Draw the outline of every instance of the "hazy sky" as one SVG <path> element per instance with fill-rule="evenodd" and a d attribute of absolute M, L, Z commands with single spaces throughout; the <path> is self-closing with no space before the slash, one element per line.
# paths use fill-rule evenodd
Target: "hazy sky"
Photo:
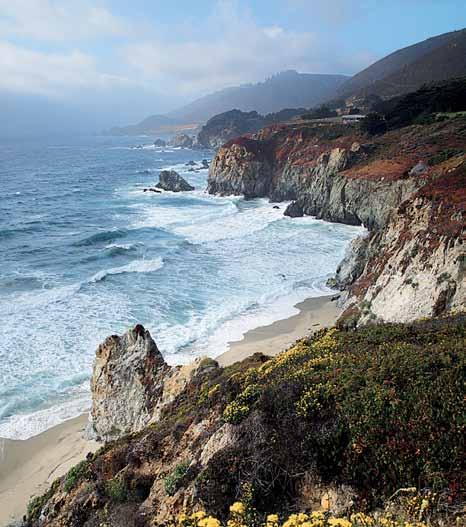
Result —
<path fill-rule="evenodd" d="M 50 127 L 65 116 L 75 115 L 76 121 L 95 127 L 128 123 L 152 113 L 162 113 L 196 97 L 222 87 L 260 80 L 278 71 L 292 68 L 303 72 L 352 74 L 390 52 L 434 35 L 466 26 L 466 0 L 138 0 L 0 0 L 0 111 L 13 128 L 33 113 L 38 122 L 48 118 Z"/>

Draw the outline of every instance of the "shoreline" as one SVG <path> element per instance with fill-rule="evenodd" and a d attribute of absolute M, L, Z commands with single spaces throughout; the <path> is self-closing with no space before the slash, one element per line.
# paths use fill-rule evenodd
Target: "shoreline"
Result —
<path fill-rule="evenodd" d="M 83 438 L 88 418 L 87 413 L 66 421 L 26 440 L 13 440 L 0 438 L 0 526 L 20 520 L 25 513 L 30 497 L 42 494 L 56 478 L 63 475 L 74 465 L 86 457 L 87 453 L 96 451 L 102 444 Z M 229 343 L 230 349 L 215 358 L 222 367 L 242 360 L 256 352 L 272 356 L 277 354 L 291 346 L 295 341 L 320 329 L 334 324 L 341 311 L 332 299 L 333 295 L 310 298 L 295 305 L 299 312 L 292 316 L 248 331 L 243 336 L 242 340 Z"/>

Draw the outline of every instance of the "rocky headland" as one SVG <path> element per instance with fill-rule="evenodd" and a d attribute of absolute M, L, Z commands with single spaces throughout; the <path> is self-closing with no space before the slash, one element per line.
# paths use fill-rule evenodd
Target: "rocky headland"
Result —
<path fill-rule="evenodd" d="M 370 136 L 351 126 L 305 122 L 270 126 L 253 135 L 244 136 L 230 141 L 219 150 L 210 167 L 208 189 L 210 193 L 223 195 L 240 194 L 248 198 L 268 197 L 273 201 L 293 200 L 285 214 L 295 217 L 306 214 L 329 221 L 364 225 L 369 231 L 368 235 L 355 241 L 338 270 L 333 284 L 345 291 L 342 301 L 346 310 L 340 322 L 352 325 L 373 321 L 410 321 L 427 316 L 436 316 L 464 308 L 465 300 L 464 218 L 466 203 L 466 117 L 459 117 L 421 125 L 411 125 L 376 136 Z"/>

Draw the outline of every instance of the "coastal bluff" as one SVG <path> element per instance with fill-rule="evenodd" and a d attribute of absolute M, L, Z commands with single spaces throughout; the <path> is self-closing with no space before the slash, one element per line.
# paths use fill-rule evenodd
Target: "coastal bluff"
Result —
<path fill-rule="evenodd" d="M 316 511 L 326 519 L 349 517 L 356 509 L 372 510 L 388 499 L 387 507 L 394 507 L 390 497 L 400 488 L 412 488 L 412 480 L 427 488 L 445 481 L 441 497 L 448 505 L 453 522 L 456 509 L 460 513 L 458 482 L 463 440 L 461 421 L 462 379 L 464 359 L 465 315 L 409 323 L 368 325 L 353 331 L 335 328 L 321 330 L 311 337 L 299 340 L 286 351 L 272 358 L 257 353 L 222 369 L 213 359 L 202 359 L 185 368 L 166 366 L 150 333 L 139 325 L 120 336 L 109 337 L 98 349 L 94 366 L 92 424 L 106 441 L 103 446 L 53 482 L 47 492 L 30 500 L 23 525 L 27 527 L 153 527 L 159 525 L 183 526 L 184 513 L 212 516 L 226 525 L 232 504 L 240 502 L 260 518 L 276 510 L 283 518 L 295 511 Z M 400 506 L 396 513 L 408 519 L 401 526 L 422 524 L 407 521 L 413 517 Z M 377 410 L 367 412 L 377 399 Z M 325 526 L 349 524 L 328 522 Z"/>
<path fill-rule="evenodd" d="M 327 221 L 366 226 L 369 233 L 353 243 L 330 284 L 344 291 L 341 302 L 345 310 L 339 322 L 352 326 L 376 321 L 409 322 L 421 317 L 436 316 L 464 309 L 466 302 L 464 246 L 466 203 L 466 138 L 464 134 L 466 118 L 459 116 L 454 119 L 420 125 L 411 125 L 376 136 L 368 136 L 356 128 L 334 124 L 323 125 L 305 121 L 267 127 L 257 133 L 232 140 L 219 149 L 209 169 L 208 192 L 219 195 L 243 195 L 248 198 L 267 197 L 273 202 L 292 201 L 285 214 L 292 216 L 310 215 Z"/>

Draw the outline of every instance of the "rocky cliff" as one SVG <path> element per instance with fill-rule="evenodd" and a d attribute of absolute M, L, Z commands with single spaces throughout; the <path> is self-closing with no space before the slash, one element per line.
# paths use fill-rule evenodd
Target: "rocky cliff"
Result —
<path fill-rule="evenodd" d="M 293 216 L 308 214 L 330 221 L 364 225 L 372 232 L 367 240 L 357 242 L 355 252 L 344 261 L 337 276 L 338 286 L 349 290 L 346 307 L 351 306 L 353 314 L 363 314 L 361 321 L 372 319 L 405 321 L 432 314 L 464 306 L 464 261 L 461 257 L 466 199 L 464 193 L 464 173 L 466 137 L 466 119 L 459 117 L 452 120 L 421 126 L 411 126 L 370 139 L 352 127 L 306 123 L 271 126 L 256 134 L 231 141 L 219 150 L 211 165 L 207 190 L 215 195 L 242 194 L 247 197 L 268 197 L 273 201 L 294 200 L 287 213 Z M 437 221 L 451 225 L 444 234 L 436 225 Z M 436 284 L 440 275 L 449 276 L 449 280 Z M 453 219 L 447 221 L 443 216 L 448 209 Z M 377 281 L 374 258 L 379 258 Z M 456 189 L 453 193 L 443 190 L 452 186 Z M 392 299 L 396 291 L 396 302 Z"/>
<path fill-rule="evenodd" d="M 429 518 L 429 525 L 455 525 L 455 511 L 461 514 L 460 490 L 463 431 L 461 427 L 465 341 L 465 318 L 460 316 L 414 323 L 367 326 L 351 332 L 335 329 L 323 330 L 312 338 L 299 341 L 287 351 L 271 359 L 258 354 L 224 369 L 211 359 L 200 360 L 188 373 L 166 365 L 148 331 L 139 325 L 121 337 L 112 336 L 98 348 L 93 377 L 93 425 L 105 437 L 109 430 L 114 439 L 56 481 L 44 495 L 31 500 L 25 525 L 29 527 L 151 527 L 165 524 L 180 527 L 220 527 L 220 521 L 192 521 L 181 515 L 199 511 L 193 519 L 202 520 L 207 512 L 226 524 L 231 503 L 238 501 L 245 516 L 244 521 L 227 525 L 272 526 L 264 518 L 273 511 L 282 518 L 294 511 L 320 513 L 316 527 L 350 527 L 396 525 L 390 522 L 349 522 L 349 514 L 363 506 L 366 510 L 378 506 L 398 489 L 414 486 L 441 488 L 434 501 L 440 512 L 410 507 L 408 511 L 396 510 L 397 527 L 426 525 L 420 521 Z M 331 519 L 331 514 L 343 516 L 341 520 Z"/>

